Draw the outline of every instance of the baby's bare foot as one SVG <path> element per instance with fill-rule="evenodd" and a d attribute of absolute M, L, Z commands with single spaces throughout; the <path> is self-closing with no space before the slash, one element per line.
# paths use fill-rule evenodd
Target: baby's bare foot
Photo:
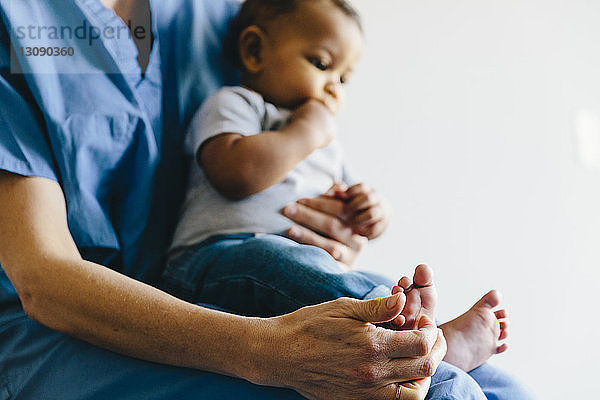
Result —
<path fill-rule="evenodd" d="M 403 277 L 398 283 L 398 285 L 392 288 L 392 293 L 394 294 L 400 291 L 404 292 L 406 296 L 406 303 L 400 315 L 394 321 L 396 329 L 415 329 L 420 316 L 424 314 L 428 316 L 431 320 L 435 320 L 435 309 L 437 302 L 437 291 L 434 284 L 433 277 L 433 271 L 428 266 L 421 264 L 416 267 L 412 281 L 407 277 Z"/>
<path fill-rule="evenodd" d="M 447 353 L 444 360 L 468 372 L 484 363 L 493 355 L 503 352 L 507 349 L 507 343 L 499 344 L 499 341 L 504 340 L 508 336 L 507 323 L 507 314 L 504 309 L 492 310 L 500 304 L 500 294 L 493 289 L 485 295 L 469 310 L 455 319 L 440 326 L 447 341 Z"/>

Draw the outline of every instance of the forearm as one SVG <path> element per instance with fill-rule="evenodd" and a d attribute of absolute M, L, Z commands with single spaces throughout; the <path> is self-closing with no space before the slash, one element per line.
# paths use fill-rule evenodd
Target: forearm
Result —
<path fill-rule="evenodd" d="M 59 183 L 42 178 L 27 178 L 0 172 L 0 263 L 19 294 L 24 309 L 31 318 L 54 329 L 117 352 L 151 361 L 218 372 L 253 380 L 258 371 L 255 362 L 264 358 L 265 351 L 257 351 L 258 338 L 264 337 L 263 330 L 269 320 L 245 318 L 206 309 L 179 300 L 159 290 L 97 264 L 83 260 L 69 232 L 66 215 L 66 205 Z"/>
<path fill-rule="evenodd" d="M 251 136 L 241 136 L 226 134 L 206 144 L 201 151 L 200 161 L 205 173 L 213 186 L 221 193 L 230 199 L 240 199 L 268 188 L 284 180 L 292 169 L 314 151 L 317 147 L 312 137 L 302 132 L 302 127 L 297 124 L 292 124 L 278 131 L 267 131 Z"/>
<path fill-rule="evenodd" d="M 258 356 L 253 353 L 253 345 L 260 339 L 263 320 L 240 317 L 203 308 L 184 302 L 154 288 L 129 278 L 104 267 L 82 260 L 47 260 L 45 266 L 28 267 L 31 272 L 26 282 L 19 282 L 20 293 L 26 310 L 30 316 L 49 327 L 119 353 L 155 362 L 201 369 L 251 379 L 256 373 L 253 363 Z"/>

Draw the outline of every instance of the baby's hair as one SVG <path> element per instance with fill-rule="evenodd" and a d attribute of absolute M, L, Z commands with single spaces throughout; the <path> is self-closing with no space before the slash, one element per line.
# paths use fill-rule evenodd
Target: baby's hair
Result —
<path fill-rule="evenodd" d="M 297 5 L 303 1 L 328 1 L 337 7 L 356 22 L 362 32 L 362 25 L 360 16 L 353 6 L 346 0 L 246 0 L 242 5 L 240 10 L 236 17 L 231 20 L 228 32 L 224 39 L 223 48 L 227 58 L 238 68 L 242 66 L 239 54 L 238 42 L 241 34 L 247 27 L 254 25 L 262 27 L 269 21 L 276 17 L 291 13 L 295 10 Z"/>

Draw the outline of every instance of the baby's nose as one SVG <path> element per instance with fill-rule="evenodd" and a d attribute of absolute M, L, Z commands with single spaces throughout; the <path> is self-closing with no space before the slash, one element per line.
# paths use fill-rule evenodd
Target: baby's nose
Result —
<path fill-rule="evenodd" d="M 333 97 L 337 100 L 340 100 L 342 96 L 342 86 L 340 82 L 328 82 L 325 87 L 325 90 L 327 94 Z"/>

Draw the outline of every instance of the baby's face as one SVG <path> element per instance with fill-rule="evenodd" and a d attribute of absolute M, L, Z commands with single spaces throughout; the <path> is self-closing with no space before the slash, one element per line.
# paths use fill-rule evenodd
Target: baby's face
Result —
<path fill-rule="evenodd" d="M 328 1 L 300 2 L 294 14 L 286 15 L 269 24 L 265 31 L 267 37 L 263 54 L 263 69 L 257 79 L 258 89 L 267 101 L 292 110 L 309 99 L 321 100 L 334 113 L 338 111 L 344 96 L 343 84 L 348 80 L 361 55 L 363 46 L 363 36 L 357 22 Z"/>

